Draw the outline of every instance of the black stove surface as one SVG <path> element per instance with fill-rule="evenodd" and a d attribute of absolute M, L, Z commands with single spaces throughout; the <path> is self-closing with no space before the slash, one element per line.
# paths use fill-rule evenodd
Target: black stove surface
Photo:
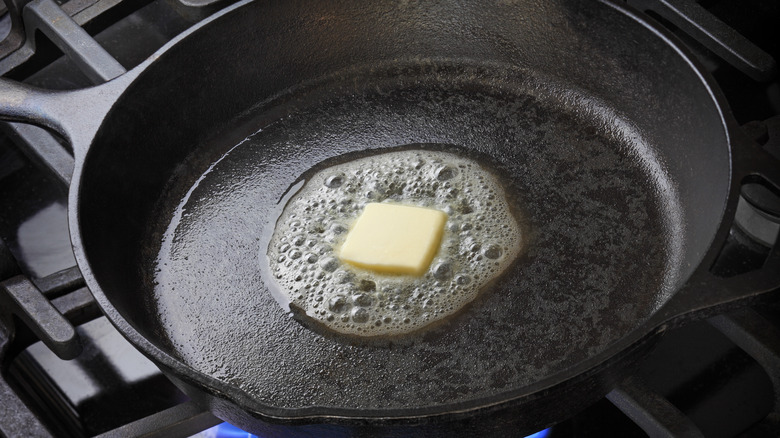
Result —
<path fill-rule="evenodd" d="M 226 425 L 211 428 L 220 421 L 191 403 L 149 361 L 129 345 L 98 311 L 77 274 L 67 228 L 67 188 L 61 179 L 22 152 L 14 135 L 0 135 L 0 233 L 5 247 L 0 247 L 0 280 L 21 277 L 34 286 L 73 324 L 84 346 L 75 360 L 61 360 L 19 318 L 0 315 L 0 436 L 218 436 L 249 436 Z M 641 436 L 780 437 L 780 304 L 763 304 L 666 332 L 654 350 L 629 378 L 603 399 L 537 435 L 559 437 L 636 437 Z M 132 68 L 174 36 L 227 3 L 222 1 L 134 0 L 69 1 L 61 6 L 125 68 Z M 780 158 L 780 80 L 775 70 L 768 80 L 758 81 L 721 59 L 705 44 L 688 36 L 661 12 L 649 11 L 687 43 L 716 78 L 735 115 L 757 142 Z M 747 199 L 765 201 L 764 209 L 756 209 L 756 202 L 742 202 L 735 227 L 713 271 L 726 278 L 761 267 L 778 228 L 772 214 L 772 194 L 746 193 Z M 50 89 L 73 89 L 93 84 L 55 45 L 40 37 L 34 54 L 0 53 L 0 72 L 6 76 Z M 776 59 L 780 59 L 780 5 L 775 1 L 707 0 L 698 4 Z M 9 15 L 0 20 L 0 35 L 11 28 Z M 657 1 L 628 2 L 642 7 Z M 9 326 L 16 332 L 12 341 L 8 341 Z"/>

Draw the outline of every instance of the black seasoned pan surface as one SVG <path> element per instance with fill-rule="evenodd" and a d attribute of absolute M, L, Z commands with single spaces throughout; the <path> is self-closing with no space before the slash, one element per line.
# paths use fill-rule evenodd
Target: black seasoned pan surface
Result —
<path fill-rule="evenodd" d="M 324 407 L 340 412 L 419 414 L 442 405 L 467 407 L 512 394 L 596 355 L 638 327 L 669 298 L 680 280 L 681 246 L 685 239 L 674 184 L 642 134 L 613 110 L 577 90 L 507 65 L 419 59 L 350 69 L 293 88 L 259 104 L 238 119 L 230 134 L 206 141 L 190 155 L 158 202 L 157 217 L 142 248 L 146 283 L 152 285 L 144 298 L 157 312 L 149 332 L 160 333 L 172 354 L 194 369 L 236 387 L 261 404 L 278 409 L 303 412 L 310 407 Z M 500 178 L 523 229 L 523 251 L 506 274 L 459 313 L 434 327 L 386 342 L 365 342 L 320 331 L 290 316 L 271 295 L 265 270 L 266 241 L 289 189 L 315 169 L 374 153 L 401 148 L 444 150 L 475 159 Z"/>

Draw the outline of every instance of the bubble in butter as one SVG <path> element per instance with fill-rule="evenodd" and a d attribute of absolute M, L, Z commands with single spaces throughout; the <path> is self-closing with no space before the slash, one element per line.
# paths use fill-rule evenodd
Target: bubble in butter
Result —
<path fill-rule="evenodd" d="M 448 152 L 421 150 L 404 150 L 383 153 L 329 167 L 313 175 L 287 203 L 278 220 L 268 246 L 269 267 L 279 289 L 291 306 L 323 326 L 338 333 L 366 337 L 403 335 L 420 329 L 453 314 L 475 298 L 484 286 L 490 283 L 505 270 L 521 251 L 521 229 L 511 210 L 499 181 L 475 161 Z M 382 202 L 435 209 L 447 213 L 447 220 L 439 248 L 428 268 L 422 275 L 393 275 L 361 269 L 338 260 L 339 249 L 351 227 L 367 204 Z"/>

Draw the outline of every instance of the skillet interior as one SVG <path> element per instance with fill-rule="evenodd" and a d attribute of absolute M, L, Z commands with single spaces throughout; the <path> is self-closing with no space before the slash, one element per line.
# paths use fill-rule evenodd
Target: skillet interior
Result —
<path fill-rule="evenodd" d="M 422 413 L 441 404 L 471 404 L 521 392 L 526 386 L 595 355 L 641 324 L 685 280 L 709 245 L 723 209 L 728 181 L 728 146 L 717 109 L 705 85 L 685 61 L 649 31 L 608 6 L 586 2 L 428 5 L 340 2 L 325 5 L 290 2 L 277 6 L 251 2 L 215 21 L 173 47 L 139 76 L 106 120 L 86 160 L 79 192 L 79 227 L 86 257 L 103 293 L 140 334 L 185 363 L 244 392 L 276 413 L 316 407 Z M 446 143 L 481 152 L 508 178 L 531 239 L 526 256 L 503 281 L 454 321 L 398 346 L 359 346 L 316 334 L 286 317 L 264 288 L 258 269 L 258 238 L 267 222 L 267 204 L 313 163 L 350 151 L 404 145 L 412 143 Z M 180 201 L 208 167 L 246 135 L 265 125 L 265 130 L 225 157 L 193 190 L 172 251 L 163 255 L 169 271 L 162 278 L 148 266 Z M 700 155 L 711 157 L 704 163 L 693 162 Z"/>

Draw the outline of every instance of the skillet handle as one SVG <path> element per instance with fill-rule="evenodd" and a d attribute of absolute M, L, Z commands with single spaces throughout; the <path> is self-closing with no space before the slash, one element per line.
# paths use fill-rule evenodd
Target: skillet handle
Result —
<path fill-rule="evenodd" d="M 85 155 L 88 147 L 106 115 L 118 97 L 129 82 L 129 75 L 123 75 L 116 79 L 96 87 L 69 91 L 54 91 L 41 89 L 0 77 L 0 120 L 21 122 L 36 125 L 55 132 L 63 137 L 72 147 L 76 160 Z"/>
<path fill-rule="evenodd" d="M 657 325 L 661 331 L 682 325 L 688 321 L 704 319 L 763 301 L 780 298 L 780 242 L 776 242 L 763 267 L 757 270 L 727 278 L 718 277 L 711 273 L 706 265 L 695 272 L 684 286 L 662 308 L 657 315 Z"/>
<path fill-rule="evenodd" d="M 10 121 L 29 123 L 52 130 L 63 136 L 68 138 L 68 133 L 63 123 L 61 115 L 65 101 L 62 92 L 40 90 L 25 84 L 12 81 L 4 78 L 0 78 L 0 119 Z"/>
<path fill-rule="evenodd" d="M 780 297 L 780 233 L 778 233 L 773 246 L 762 267 L 753 271 L 727 278 L 719 277 L 710 272 L 711 265 L 704 262 L 693 274 L 681 290 L 676 293 L 657 314 L 657 323 L 661 330 L 677 326 L 689 320 L 706 318 L 757 302 Z M 774 193 L 780 194 L 780 162 L 754 142 L 748 141 L 741 130 L 732 129 L 735 135 L 732 151 L 732 183 L 731 198 L 737 198 L 742 183 L 760 181 Z M 736 199 L 732 199 L 724 217 L 724 221 L 719 234 L 721 238 L 716 240 L 705 260 L 714 260 L 722 248 L 729 229 L 733 223 L 736 207 Z"/>

